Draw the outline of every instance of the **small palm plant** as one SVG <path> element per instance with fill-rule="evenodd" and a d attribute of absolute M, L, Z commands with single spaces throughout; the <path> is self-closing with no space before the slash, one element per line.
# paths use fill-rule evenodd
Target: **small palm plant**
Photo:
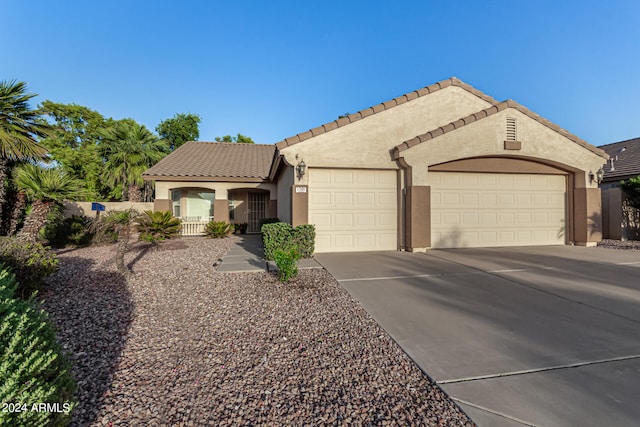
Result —
<path fill-rule="evenodd" d="M 233 230 L 233 225 L 223 221 L 212 221 L 207 223 L 205 227 L 205 233 L 208 237 L 215 238 L 223 238 L 229 235 Z"/>
<path fill-rule="evenodd" d="M 140 234 L 140 239 L 155 244 L 160 241 L 177 236 L 179 234 L 181 227 L 181 219 L 173 217 L 173 216 L 171 211 L 156 211 L 154 212 L 149 210 L 143 212 L 143 214 L 137 219 L 136 226 Z"/>
<path fill-rule="evenodd" d="M 16 168 L 14 176 L 14 183 L 17 188 L 24 193 L 28 201 L 32 202 L 32 208 L 25 220 L 23 228 L 18 232 L 17 236 L 20 240 L 35 242 L 39 232 L 47 223 L 49 215 L 52 211 L 61 201 L 81 198 L 85 195 L 82 184 L 77 180 L 65 174 L 62 170 L 55 168 L 46 168 L 30 163 L 26 163 Z"/>
<path fill-rule="evenodd" d="M 117 234 L 117 245 L 115 261 L 117 269 L 125 278 L 129 278 L 133 273 L 126 265 L 124 261 L 124 257 L 127 251 L 131 235 L 140 214 L 136 209 L 128 209 L 126 210 L 112 210 L 94 220 L 90 227 L 90 231 L 95 232 L 98 236 L 113 233 Z"/>

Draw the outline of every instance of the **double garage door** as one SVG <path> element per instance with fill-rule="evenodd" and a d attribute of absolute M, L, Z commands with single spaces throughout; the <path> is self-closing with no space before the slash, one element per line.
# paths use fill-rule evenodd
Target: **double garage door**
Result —
<path fill-rule="evenodd" d="M 545 245 L 565 244 L 566 215 L 566 179 L 564 175 L 470 173 L 451 172 L 428 172 L 431 189 L 431 212 L 424 213 L 431 216 L 431 243 L 434 248 Z M 316 252 L 330 252 L 398 250 L 398 183 L 396 170 L 309 169 L 309 222 L 316 225 Z"/>
<path fill-rule="evenodd" d="M 428 175 L 431 186 L 431 219 L 432 231 L 431 236 L 432 248 L 542 245 L 565 244 L 566 204 L 566 179 L 564 175 L 431 172 Z"/>

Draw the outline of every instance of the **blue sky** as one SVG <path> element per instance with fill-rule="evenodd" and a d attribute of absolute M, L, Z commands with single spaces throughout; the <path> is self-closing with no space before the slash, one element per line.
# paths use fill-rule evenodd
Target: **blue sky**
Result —
<path fill-rule="evenodd" d="M 273 143 L 337 118 L 453 76 L 500 100 L 511 98 L 596 146 L 640 136 L 640 4 L 637 0 L 487 1 L 296 1 L 140 1 L 130 0 L 84 1 L 0 0 L 0 79 L 27 80 L 31 91 L 41 95 L 35 99 L 84 105 L 116 119 L 130 117 L 154 130 L 159 122 L 181 112 L 201 115 L 201 140 L 212 140 L 217 135 L 242 133 L 260 143 Z"/>

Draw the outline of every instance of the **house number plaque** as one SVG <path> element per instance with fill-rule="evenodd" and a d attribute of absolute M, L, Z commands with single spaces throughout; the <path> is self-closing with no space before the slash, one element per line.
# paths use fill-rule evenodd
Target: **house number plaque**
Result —
<path fill-rule="evenodd" d="M 307 191 L 307 187 L 305 186 L 296 186 L 295 191 L 297 193 L 306 193 Z"/>

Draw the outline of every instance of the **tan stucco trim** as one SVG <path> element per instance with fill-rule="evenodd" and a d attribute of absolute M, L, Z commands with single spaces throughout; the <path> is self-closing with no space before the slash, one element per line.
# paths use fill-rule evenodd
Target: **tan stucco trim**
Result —
<path fill-rule="evenodd" d="M 411 186 L 406 188 L 405 201 L 405 249 L 409 251 L 418 251 L 431 246 L 431 187 L 427 186 Z"/>
<path fill-rule="evenodd" d="M 309 213 L 308 215 L 309 207 L 308 195 L 309 187 L 306 185 L 293 185 L 291 188 L 291 219 L 292 217 L 291 225 L 295 227 L 295 226 L 308 223 Z M 297 191 L 297 188 L 301 189 L 304 188 L 304 192 Z"/>
<path fill-rule="evenodd" d="M 497 104 L 498 101 L 467 84 L 455 77 L 450 78 L 434 84 L 371 107 L 338 119 L 281 141 L 276 144 L 277 149 L 279 150 L 350 124 L 378 113 L 406 103 L 418 98 L 438 91 L 447 87 L 454 86 L 461 88 L 483 100 L 491 104 Z"/>
<path fill-rule="evenodd" d="M 172 205 L 171 200 L 163 199 L 155 199 L 154 201 L 153 208 L 154 212 L 159 211 L 172 211 Z"/>
<path fill-rule="evenodd" d="M 220 221 L 229 222 L 229 207 L 228 203 L 229 203 L 227 199 L 220 199 L 216 198 L 214 201 L 214 215 L 215 221 Z"/>
<path fill-rule="evenodd" d="M 601 193 L 599 188 L 576 188 L 574 191 L 574 208 L 576 213 L 574 226 L 575 228 L 575 245 L 590 246 L 602 240 Z"/>
<path fill-rule="evenodd" d="M 482 157 L 478 158 L 471 158 L 458 160 L 437 165 L 429 166 L 429 171 L 440 172 L 458 172 L 515 173 L 538 174 L 549 174 L 566 175 L 568 172 L 559 168 L 549 165 L 524 159 L 519 159 L 507 157 Z"/>

